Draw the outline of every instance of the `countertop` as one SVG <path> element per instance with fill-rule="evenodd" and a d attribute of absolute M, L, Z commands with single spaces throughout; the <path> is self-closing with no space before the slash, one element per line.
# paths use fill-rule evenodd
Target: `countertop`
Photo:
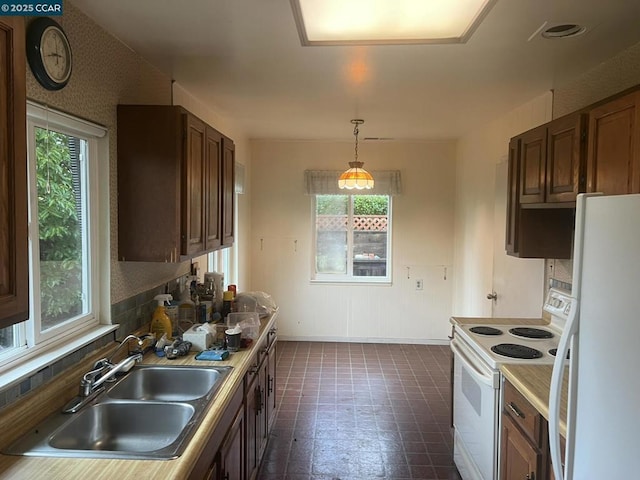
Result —
<path fill-rule="evenodd" d="M 0 455 L 0 478 L 21 479 L 32 479 L 41 478 L 66 480 L 77 479 L 107 480 L 137 478 L 180 479 L 187 478 L 201 454 L 207 440 L 214 430 L 233 394 L 242 384 L 244 375 L 252 362 L 256 348 L 266 336 L 269 329 L 275 325 L 277 313 L 261 321 L 260 337 L 247 349 L 231 354 L 227 361 L 210 362 L 194 360 L 195 353 L 173 360 L 158 357 L 152 353 L 146 353 L 142 363 L 177 365 L 210 365 L 234 367 L 211 403 L 199 426 L 182 455 L 175 460 L 117 460 L 35 457 Z M 55 379 L 15 404 L 8 407 L 0 412 L 0 447 L 4 447 L 54 412 L 72 398 L 77 390 L 81 376 L 94 361 L 93 356 L 89 361 L 71 369 L 62 380 Z M 96 354 L 95 358 L 106 356 L 105 351 L 112 352 L 115 346 L 111 345 Z"/>
<path fill-rule="evenodd" d="M 454 325 L 470 325 L 474 324 L 491 325 L 525 325 L 529 326 L 538 325 L 545 325 L 549 323 L 548 319 L 544 318 L 518 318 L 516 317 L 512 318 L 508 317 L 504 318 L 478 317 L 460 317 L 454 316 L 450 318 L 450 323 Z"/>
<path fill-rule="evenodd" d="M 549 420 L 549 391 L 553 365 L 544 365 L 506 364 L 499 367 L 504 376 L 536 409 L 545 419 Z M 568 371 L 563 377 L 562 399 L 560 410 L 560 420 L 559 429 L 562 436 L 566 436 L 566 424 L 567 412 L 566 403 L 568 387 Z"/>

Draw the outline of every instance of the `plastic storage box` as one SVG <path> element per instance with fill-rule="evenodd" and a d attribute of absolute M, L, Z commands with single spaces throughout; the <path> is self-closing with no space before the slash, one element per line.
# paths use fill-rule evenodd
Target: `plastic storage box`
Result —
<path fill-rule="evenodd" d="M 242 337 L 244 338 L 257 339 L 259 335 L 260 323 L 259 314 L 256 312 L 233 312 L 228 314 L 227 319 L 227 327 L 232 329 L 235 325 L 239 324 L 242 329 Z"/>

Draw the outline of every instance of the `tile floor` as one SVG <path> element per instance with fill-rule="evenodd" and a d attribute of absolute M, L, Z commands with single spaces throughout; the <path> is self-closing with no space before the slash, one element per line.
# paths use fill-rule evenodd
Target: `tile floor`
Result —
<path fill-rule="evenodd" d="M 460 479 L 452 462 L 452 432 L 450 428 L 450 351 L 447 346 L 401 345 L 280 341 L 278 345 L 277 366 L 278 404 L 277 415 L 259 476 L 260 480 L 287 480 Z"/>

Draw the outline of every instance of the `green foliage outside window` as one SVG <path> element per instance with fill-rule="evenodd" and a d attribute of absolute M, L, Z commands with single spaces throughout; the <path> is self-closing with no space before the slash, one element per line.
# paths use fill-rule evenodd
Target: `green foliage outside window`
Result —
<path fill-rule="evenodd" d="M 354 195 L 354 215 L 388 215 L 388 197 L 383 195 Z M 349 196 L 345 195 L 319 195 L 317 198 L 317 214 L 322 215 L 346 215 Z"/>
<path fill-rule="evenodd" d="M 50 323 L 55 323 L 80 313 L 82 304 L 82 228 L 79 216 L 73 177 L 73 168 L 69 145 L 71 137 L 52 131 L 36 128 L 36 155 L 40 260 L 40 283 L 43 330 Z"/>

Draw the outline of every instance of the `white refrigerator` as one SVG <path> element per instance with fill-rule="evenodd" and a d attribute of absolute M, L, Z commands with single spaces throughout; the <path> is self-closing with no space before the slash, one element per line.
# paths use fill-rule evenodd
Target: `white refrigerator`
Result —
<path fill-rule="evenodd" d="M 572 292 L 573 302 L 560 342 L 552 376 L 549 431 L 552 460 L 556 480 L 595 480 L 640 478 L 640 344 L 640 195 L 600 196 L 579 195 L 577 200 Z M 565 373 L 569 375 L 566 454 L 561 458 L 558 427 L 562 377 Z M 570 351 L 569 369 L 563 363 L 568 347 Z"/>

